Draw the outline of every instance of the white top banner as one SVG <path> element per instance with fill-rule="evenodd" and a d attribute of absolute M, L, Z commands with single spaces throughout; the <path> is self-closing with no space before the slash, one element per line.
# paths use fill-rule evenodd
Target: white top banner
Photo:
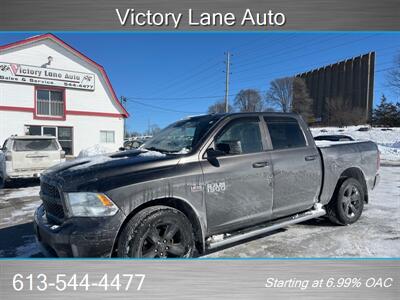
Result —
<path fill-rule="evenodd" d="M 93 91 L 95 88 L 95 75 L 90 73 L 84 73 L 72 71 L 55 69 L 12 63 L 8 63 L 0 62 L 0 81 L 5 81 L 10 82 L 41 85 L 53 86 L 77 89 L 89 90 Z"/>

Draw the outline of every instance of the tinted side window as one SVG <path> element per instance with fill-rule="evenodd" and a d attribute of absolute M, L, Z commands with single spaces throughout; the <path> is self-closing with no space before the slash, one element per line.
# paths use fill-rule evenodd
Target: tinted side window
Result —
<path fill-rule="evenodd" d="M 283 149 L 301 147 L 306 147 L 306 141 L 303 133 L 296 119 L 292 118 L 282 117 L 265 117 L 265 121 L 266 121 L 271 138 L 274 149 Z"/>
<path fill-rule="evenodd" d="M 258 118 L 244 118 L 242 119 L 234 120 L 226 125 L 218 135 L 215 140 L 215 145 L 216 149 L 223 152 L 227 155 L 233 155 L 250 153 L 254 153 L 263 151 L 262 140 L 260 131 L 259 122 Z"/>

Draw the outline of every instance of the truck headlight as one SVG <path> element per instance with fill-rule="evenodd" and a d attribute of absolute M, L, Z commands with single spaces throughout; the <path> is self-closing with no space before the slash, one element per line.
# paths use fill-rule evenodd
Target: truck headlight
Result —
<path fill-rule="evenodd" d="M 101 193 L 79 192 L 73 193 L 65 193 L 64 196 L 69 212 L 72 216 L 87 217 L 91 217 L 112 216 L 116 214 L 118 210 L 118 208 L 106 195 Z"/>

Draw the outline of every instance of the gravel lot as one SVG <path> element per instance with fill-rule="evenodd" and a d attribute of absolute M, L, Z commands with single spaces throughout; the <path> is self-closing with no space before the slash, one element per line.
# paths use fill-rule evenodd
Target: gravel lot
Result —
<path fill-rule="evenodd" d="M 381 182 L 377 188 L 370 196 L 370 203 L 366 206 L 362 217 L 358 222 L 350 226 L 334 226 L 324 219 L 311 220 L 245 243 L 215 252 L 208 255 L 210 257 L 400 257 L 400 166 L 386 166 L 381 168 Z M 34 210 L 40 203 L 38 181 L 29 181 L 19 183 L 11 188 L 0 190 L 0 257 L 42 257 L 40 251 L 36 244 L 33 233 L 32 218 Z"/>

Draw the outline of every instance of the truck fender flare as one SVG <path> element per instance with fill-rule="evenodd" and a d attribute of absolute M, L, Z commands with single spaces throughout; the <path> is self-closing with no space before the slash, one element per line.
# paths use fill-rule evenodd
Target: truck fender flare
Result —
<path fill-rule="evenodd" d="M 202 220 L 196 209 L 187 201 L 183 199 L 175 197 L 164 197 L 151 200 L 142 204 L 135 208 L 132 212 L 128 214 L 123 223 L 122 223 L 114 240 L 112 254 L 115 253 L 121 231 L 129 220 L 140 211 L 144 209 L 152 206 L 161 205 L 171 207 L 183 212 L 192 224 L 194 231 L 196 247 L 200 254 L 205 252 L 205 246 L 206 226 Z"/>
<path fill-rule="evenodd" d="M 364 192 L 364 202 L 368 204 L 368 189 L 364 174 L 362 170 L 360 168 L 356 167 L 350 167 L 343 171 L 339 177 L 337 185 L 339 185 L 344 179 L 349 178 L 353 178 L 359 181 L 363 188 Z"/>

